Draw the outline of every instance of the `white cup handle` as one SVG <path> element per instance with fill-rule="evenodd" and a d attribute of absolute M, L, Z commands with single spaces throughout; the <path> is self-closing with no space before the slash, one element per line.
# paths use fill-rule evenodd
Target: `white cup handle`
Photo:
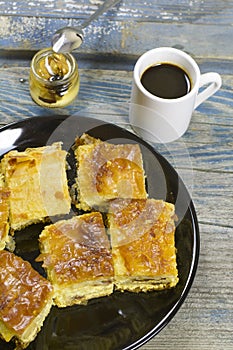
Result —
<path fill-rule="evenodd" d="M 222 84 L 222 80 L 220 75 L 217 73 L 213 72 L 209 72 L 209 73 L 202 74 L 200 78 L 200 83 L 199 87 L 201 87 L 207 84 L 211 84 L 203 90 L 203 91 L 198 94 L 196 100 L 195 104 L 194 109 L 198 107 L 198 106 L 212 95 L 218 90 L 219 90 Z"/>

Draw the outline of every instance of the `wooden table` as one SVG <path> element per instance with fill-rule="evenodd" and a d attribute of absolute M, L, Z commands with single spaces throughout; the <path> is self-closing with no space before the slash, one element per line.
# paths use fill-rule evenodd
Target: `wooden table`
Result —
<path fill-rule="evenodd" d="M 188 52 L 198 63 L 202 72 L 215 71 L 221 74 L 223 81 L 222 89 L 203 104 L 195 111 L 188 131 L 183 138 L 165 148 L 155 144 L 156 149 L 165 155 L 184 180 L 191 193 L 196 209 L 200 227 L 201 247 L 198 271 L 191 290 L 183 306 L 165 329 L 141 348 L 145 350 L 173 349 L 180 350 L 233 350 L 233 238 L 232 210 L 233 192 L 233 65 L 233 1 L 202 0 L 147 0 L 123 0 L 113 9 L 85 29 L 85 41 L 75 55 L 78 60 L 81 78 L 80 94 L 73 104 L 63 109 L 47 109 L 37 106 L 30 98 L 28 80 L 30 60 L 35 52 L 50 45 L 50 39 L 53 32 L 62 26 L 78 24 L 95 10 L 101 1 L 97 0 L 52 0 L 22 1 L 2 0 L 0 7 L 0 126 L 35 116 L 77 113 L 84 108 L 88 108 L 95 117 L 129 128 L 126 114 L 116 114 L 117 107 L 129 102 L 133 67 L 138 57 L 148 49 L 161 46 L 172 46 Z"/>

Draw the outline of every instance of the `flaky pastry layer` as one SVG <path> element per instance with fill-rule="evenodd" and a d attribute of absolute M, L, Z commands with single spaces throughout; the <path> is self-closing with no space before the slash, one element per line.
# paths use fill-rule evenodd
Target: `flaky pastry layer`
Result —
<path fill-rule="evenodd" d="M 103 142 L 90 137 L 84 133 L 81 138 L 76 140 L 75 155 L 78 163 L 77 176 L 77 185 L 79 197 L 79 207 L 84 210 L 89 210 L 90 208 L 103 209 L 109 201 L 115 198 L 146 198 L 145 179 L 141 150 L 139 144 L 111 144 L 107 142 Z"/>
<path fill-rule="evenodd" d="M 178 281 L 178 273 L 176 263 L 175 232 L 175 218 L 174 205 L 160 200 L 150 199 L 144 200 L 116 200 L 111 203 L 108 216 L 109 227 L 109 231 L 111 238 L 112 250 L 115 274 L 114 278 L 116 287 L 121 290 L 138 291 L 144 291 L 162 289 L 175 286 Z"/>
<path fill-rule="evenodd" d="M 26 226 L 43 220 L 47 217 L 69 213 L 71 205 L 71 200 L 69 194 L 66 173 L 66 152 L 61 149 L 61 143 L 54 143 L 54 145 L 35 148 L 29 148 L 22 152 L 14 150 L 6 153 L 1 162 L 1 167 L 4 178 L 5 185 L 10 191 L 9 201 L 10 215 L 10 225 L 13 230 L 19 230 Z"/>
<path fill-rule="evenodd" d="M 14 336 L 24 349 L 36 336 L 42 326 L 45 318 L 49 312 L 53 302 L 53 289 L 50 283 L 32 268 L 30 263 L 17 256 L 13 253 L 2 250 L 0 254 L 0 335 L 8 343 Z"/>
<path fill-rule="evenodd" d="M 66 220 L 59 221 L 54 224 L 45 227 L 39 237 L 41 254 L 37 260 L 43 261 L 43 265 L 47 272 L 48 278 L 54 286 L 55 292 L 55 302 L 58 306 L 62 307 L 75 304 L 84 303 L 91 298 L 110 294 L 113 290 L 113 267 L 112 258 L 109 241 L 106 234 L 101 214 L 98 211 L 93 213 L 85 214 Z"/>
<path fill-rule="evenodd" d="M 3 187 L 3 182 L 2 185 L 2 187 L 0 182 L 0 250 L 4 249 L 9 239 L 8 232 L 9 234 L 9 198 L 10 194 L 9 190 L 5 187 Z"/>

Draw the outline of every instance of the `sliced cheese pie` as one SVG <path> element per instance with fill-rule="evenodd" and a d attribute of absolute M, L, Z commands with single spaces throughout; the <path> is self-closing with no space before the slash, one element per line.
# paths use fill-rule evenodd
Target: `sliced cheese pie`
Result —
<path fill-rule="evenodd" d="M 54 145 L 35 148 L 29 148 L 21 152 L 14 150 L 7 153 L 3 158 L 1 162 L 1 166 L 5 184 L 10 192 L 9 198 L 10 218 L 10 225 L 13 230 L 19 230 L 29 225 L 43 220 L 48 217 L 69 213 L 71 205 L 71 200 L 69 194 L 66 173 L 66 152 L 61 149 L 61 143 L 54 143 Z"/>
<path fill-rule="evenodd" d="M 21 258 L 10 252 L 2 250 L 0 253 L 0 335 L 4 340 L 8 342 L 13 338 L 20 344 L 20 348 L 26 348 L 29 343 L 34 340 L 51 308 L 53 301 L 53 289 L 50 283 L 37 272 L 32 267 L 29 262 L 25 261 Z"/>
<path fill-rule="evenodd" d="M 85 304 L 90 299 L 111 294 L 113 290 L 113 270 L 112 255 L 110 249 L 110 243 L 107 237 L 101 214 L 96 212 L 73 217 L 72 219 L 58 221 L 54 224 L 45 227 L 39 237 L 41 254 L 37 260 L 43 261 L 43 265 L 47 272 L 48 278 L 54 286 L 55 294 L 55 303 L 60 307 L 76 304 Z"/>
<path fill-rule="evenodd" d="M 175 286 L 178 281 L 178 274 L 176 262 L 175 233 L 175 226 L 174 222 L 175 216 L 174 209 L 174 205 L 160 200 L 150 199 L 142 200 L 113 200 L 110 206 L 108 217 L 109 231 L 111 238 L 112 252 L 114 264 L 115 276 L 115 284 L 117 288 L 122 291 L 127 290 L 136 292 L 143 291 L 163 289 Z"/>
<path fill-rule="evenodd" d="M 146 198 L 145 179 L 141 150 L 139 144 L 112 144 L 107 142 L 103 142 L 84 133 L 81 138 L 77 139 L 74 148 L 77 161 L 77 186 L 79 197 L 79 207 L 84 210 L 88 210 L 92 208 L 99 210 L 103 210 L 109 201 L 116 198 Z"/>

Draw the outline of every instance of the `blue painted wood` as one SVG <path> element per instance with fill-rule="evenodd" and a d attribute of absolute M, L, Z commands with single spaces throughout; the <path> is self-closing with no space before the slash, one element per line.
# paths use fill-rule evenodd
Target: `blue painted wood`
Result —
<path fill-rule="evenodd" d="M 197 22 L 200 24 L 232 24 L 233 5 L 231 0 L 220 1 L 210 0 L 200 1 L 202 0 L 181 0 L 183 1 L 172 0 L 168 1 L 164 0 L 153 1 L 155 0 L 148 0 L 145 2 L 138 0 L 122 0 L 120 3 L 103 15 L 106 18 L 116 18 L 119 20 L 127 20 L 131 19 L 135 21 L 139 21 L 143 18 L 150 22 L 154 21 L 166 23 L 170 22 L 191 23 Z M 39 17 L 74 18 L 81 20 L 91 15 L 103 1 L 99 0 L 79 0 L 74 1 L 70 0 L 57 1 L 53 0 L 47 1 L 30 1 L 24 0 L 20 1 L 8 0 L 3 0 L 1 3 L 1 13 L 4 15 L 27 17 L 31 17 L 32 14 Z"/>
<path fill-rule="evenodd" d="M 233 37 L 233 27 L 228 24 L 206 26 L 206 24 L 170 22 L 168 24 L 157 21 L 147 22 L 143 16 L 141 21 L 133 21 L 129 20 L 121 21 L 100 19 L 85 29 L 85 40 L 78 52 L 91 54 L 95 53 L 114 54 L 118 52 L 122 54 L 139 56 L 145 51 L 155 47 L 164 46 L 170 46 L 180 48 L 196 57 L 204 57 L 208 52 L 208 57 L 217 58 L 228 58 L 233 56 L 233 47 L 231 38 Z M 80 22 L 77 20 L 69 20 L 44 17 L 38 19 L 37 17 L 22 17 L 16 15 L 12 16 L 0 16 L 0 49 L 11 50 L 37 50 L 51 45 L 50 41 L 54 32 L 61 27 L 68 25 L 77 26 Z"/>

